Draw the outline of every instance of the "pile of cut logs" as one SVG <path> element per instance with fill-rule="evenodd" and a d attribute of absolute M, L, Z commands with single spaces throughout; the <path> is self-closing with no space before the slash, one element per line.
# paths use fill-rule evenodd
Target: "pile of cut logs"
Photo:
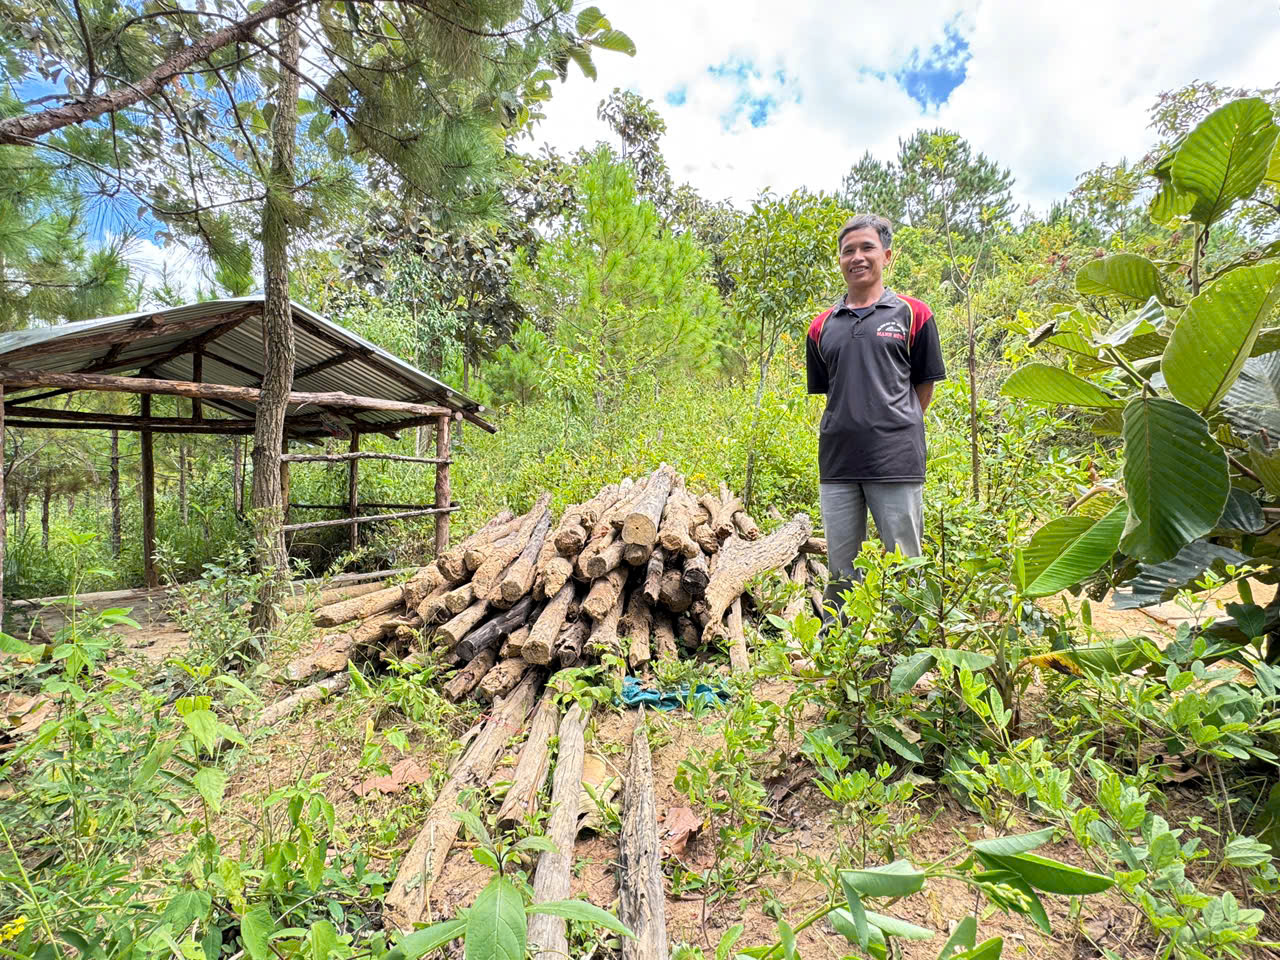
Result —
<path fill-rule="evenodd" d="M 444 690 L 455 702 L 471 694 L 489 702 L 512 691 L 531 667 L 571 667 L 611 657 L 616 669 L 642 670 L 652 660 L 713 643 L 727 645 L 734 671 L 748 669 L 740 599 L 746 583 L 759 572 L 787 567 L 790 579 L 808 584 L 810 571 L 825 573 L 815 555 L 825 553 L 825 541 L 812 537 L 809 517 L 800 513 L 766 536 L 726 487 L 697 497 L 673 468 L 665 464 L 646 477 L 605 486 L 591 500 L 568 507 L 554 526 L 547 493 L 523 516 L 504 511 L 403 584 L 377 589 L 320 607 L 315 614 L 318 627 L 346 625 L 345 632 L 326 636 L 315 652 L 289 665 L 294 679 L 341 668 L 358 647 L 404 648 L 420 635 L 423 643 L 444 648 L 458 670 Z M 801 590 L 796 600 L 820 605 L 820 598 Z"/>

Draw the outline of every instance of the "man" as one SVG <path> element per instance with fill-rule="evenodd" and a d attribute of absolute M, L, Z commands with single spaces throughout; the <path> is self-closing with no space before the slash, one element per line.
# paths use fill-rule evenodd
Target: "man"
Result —
<path fill-rule="evenodd" d="M 882 217 L 862 214 L 847 221 L 837 235 L 838 262 L 848 290 L 834 306 L 814 319 L 807 334 L 807 392 L 828 395 L 819 436 L 820 499 L 832 573 L 825 599 L 839 610 L 841 596 L 856 576 L 853 563 L 866 537 L 868 507 L 885 547 L 913 557 L 920 555 L 923 520 L 922 492 L 926 458 L 923 417 L 932 399 L 935 382 L 946 377 L 936 323 L 927 304 L 884 288 L 884 275 L 893 258 L 891 223 Z"/>

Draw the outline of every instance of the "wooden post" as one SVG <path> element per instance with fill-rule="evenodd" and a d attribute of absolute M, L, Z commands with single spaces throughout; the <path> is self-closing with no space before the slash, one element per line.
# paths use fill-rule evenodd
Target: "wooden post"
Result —
<path fill-rule="evenodd" d="M 202 369 L 203 351 L 198 349 L 193 352 L 192 359 L 192 381 L 198 383 L 203 381 Z M 203 419 L 202 408 L 202 402 L 198 399 L 192 399 L 192 417 L 195 421 Z"/>
<path fill-rule="evenodd" d="M 3 590 L 4 582 L 3 574 L 7 539 L 7 505 L 5 499 L 4 475 L 5 471 L 5 443 L 3 394 L 4 388 L 0 383 L 0 628 L 3 628 L 4 600 Z"/>
<path fill-rule="evenodd" d="M 239 519 L 243 519 L 243 446 L 240 436 L 232 436 L 232 467 L 233 507 L 234 515 Z"/>
<path fill-rule="evenodd" d="M 349 545 L 350 551 L 355 551 L 358 547 L 358 525 L 355 521 L 358 514 L 358 476 L 359 458 L 352 458 L 348 464 L 348 515 L 351 520 Z M 350 453 L 358 453 L 360 448 L 360 436 L 358 430 L 352 429 L 350 440 Z"/>
<path fill-rule="evenodd" d="M 435 491 L 435 506 L 438 508 L 451 506 L 450 477 L 449 473 L 450 443 L 450 416 L 439 416 L 436 425 L 436 456 L 440 461 L 436 466 Z M 450 513 L 445 512 L 436 515 L 435 542 L 435 553 L 437 557 L 447 551 L 449 544 Z"/>
<path fill-rule="evenodd" d="M 120 477 L 119 430 L 111 430 L 110 488 L 111 524 L 111 547 L 113 557 L 119 557 L 121 552 L 122 526 L 122 520 L 120 496 Z"/>
<path fill-rule="evenodd" d="M 289 516 L 290 490 L 290 463 L 282 459 L 279 464 L 281 492 L 282 498 L 282 523 L 287 525 Z M 288 439 L 287 435 L 283 438 L 281 452 L 282 456 L 288 454 Z"/>
<path fill-rule="evenodd" d="M 140 433 L 141 453 L 141 489 L 144 578 L 147 588 L 159 587 L 159 580 L 155 565 L 155 493 L 154 488 L 155 478 L 153 440 L 152 431 L 145 430 Z M 141 398 L 141 414 L 144 418 L 151 416 L 151 396 L 143 394 Z"/>

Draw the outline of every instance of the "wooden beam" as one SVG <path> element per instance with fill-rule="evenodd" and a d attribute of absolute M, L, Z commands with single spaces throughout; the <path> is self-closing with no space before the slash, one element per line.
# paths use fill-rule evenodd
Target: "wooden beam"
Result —
<path fill-rule="evenodd" d="M 4 421 L 3 385 L 0 385 L 0 629 L 3 625 L 4 603 L 3 583 L 4 564 L 6 552 L 7 523 L 8 517 L 4 483 L 5 475 L 5 457 L 6 451 Z"/>
<path fill-rule="evenodd" d="M 200 330 L 225 319 L 225 315 L 163 322 L 150 323 L 144 326 L 137 325 L 109 331 L 89 331 L 79 335 L 65 335 L 0 354 L 0 361 L 10 363 L 35 357 L 53 355 L 91 347 L 127 344 L 158 335 L 167 335 L 193 330 Z"/>
<path fill-rule="evenodd" d="M 197 383 L 203 381 L 203 354 L 201 348 L 196 348 L 192 354 L 192 380 Z M 200 399 L 192 399 L 192 419 L 198 421 L 203 419 L 203 413 Z"/>
<path fill-rule="evenodd" d="M 87 424 L 109 424 L 135 428 L 175 426 L 206 426 L 212 428 L 212 432 L 225 432 L 230 429 L 246 427 L 252 429 L 256 423 L 251 417 L 221 418 L 198 420 L 180 417 L 153 417 L 145 419 L 135 415 L 88 411 L 16 406 L 6 402 L 5 409 L 11 416 L 19 418 L 38 418 L 46 420 L 64 420 Z M 293 428 L 325 428 L 324 420 L 313 416 L 292 417 L 286 422 Z"/>
<path fill-rule="evenodd" d="M 243 309 L 231 315 L 229 319 L 198 335 L 183 341 L 169 348 L 147 363 L 147 368 L 153 368 L 187 353 L 199 353 L 201 349 L 237 327 L 250 317 L 261 313 L 261 309 L 257 307 Z M 199 376 L 192 378 L 199 381 Z"/>
<path fill-rule="evenodd" d="M 450 438 L 451 416 L 440 416 L 437 421 L 436 432 L 436 470 L 434 495 L 436 504 L 451 504 L 450 465 L 451 449 Z M 447 551 L 449 543 L 450 527 L 450 518 L 448 513 L 442 513 L 436 518 L 435 535 L 435 554 L 438 558 Z"/>
<path fill-rule="evenodd" d="M 219 421 L 203 421 L 199 426 L 187 425 L 163 425 L 149 424 L 125 425 L 102 422 L 77 422 L 16 418 L 11 415 L 8 423 L 11 428 L 32 429 L 77 430 L 95 430 L 102 431 L 119 430 L 132 432 L 147 431 L 159 434 L 174 435 L 243 435 L 253 433 L 252 428 L 235 427 L 229 428 L 218 426 Z"/>
<path fill-rule="evenodd" d="M 96 374 L 60 373 L 49 371 L 0 368 L 0 382 L 9 386 L 63 386 L 81 390 L 181 396 L 205 399 L 238 400 L 257 403 L 262 391 L 256 388 L 137 377 L 124 377 Z M 454 412 L 448 408 L 388 399 L 350 395 L 338 392 L 296 392 L 290 392 L 287 402 L 291 405 L 344 406 L 359 409 L 409 413 L 423 416 L 450 417 Z"/>
<path fill-rule="evenodd" d="M 346 457 L 348 461 L 348 516 L 351 521 L 349 550 L 354 551 L 358 548 L 359 541 L 357 520 L 358 514 L 358 471 L 360 459 L 360 435 L 358 430 L 351 430 L 350 449 Z"/>
<path fill-rule="evenodd" d="M 426 464 L 434 464 L 447 463 L 452 461 L 442 461 L 438 458 L 429 458 L 364 451 L 359 451 L 357 439 L 359 431 L 352 431 L 352 450 L 347 453 L 325 454 L 291 454 L 282 456 L 282 460 L 293 462 L 326 462 L 333 463 L 366 460 L 377 460 Z"/>
<path fill-rule="evenodd" d="M 295 382 L 319 372 L 364 356 L 368 351 L 362 353 L 351 349 L 342 353 L 317 362 L 296 372 L 294 378 Z"/>
<path fill-rule="evenodd" d="M 141 480 L 144 581 L 148 588 L 159 587 L 159 580 L 155 565 L 155 508 L 154 489 L 155 475 L 152 431 L 144 430 L 141 434 Z M 144 420 L 150 418 L 151 406 L 151 396 L 143 395 L 141 399 L 141 413 Z"/>
<path fill-rule="evenodd" d="M 429 509 L 433 505 L 427 504 L 419 504 L 372 502 L 361 501 L 359 505 L 365 508 L 370 508 L 390 510 L 408 510 Z M 348 510 L 348 503 L 330 504 L 291 503 L 289 508 L 293 510 L 302 509 L 344 511 Z"/>
<path fill-rule="evenodd" d="M 379 521 L 385 521 L 405 519 L 430 515 L 446 515 L 460 509 L 456 505 L 444 508 L 434 507 L 397 513 L 362 516 L 354 518 L 343 518 L 332 520 L 316 521 L 294 524 L 289 524 L 282 527 L 282 532 L 290 532 L 299 530 L 341 526 Z"/>

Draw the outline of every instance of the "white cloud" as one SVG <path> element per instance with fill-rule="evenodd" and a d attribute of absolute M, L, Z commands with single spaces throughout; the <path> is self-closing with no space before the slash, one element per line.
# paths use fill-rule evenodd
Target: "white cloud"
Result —
<path fill-rule="evenodd" d="M 919 0 L 877 5 L 810 0 L 744 3 L 613 0 L 602 7 L 616 26 L 630 34 L 639 48 L 635 59 L 600 51 L 595 58 L 600 79 L 594 84 L 576 74 L 557 88 L 536 137 L 566 152 L 610 136 L 595 116 L 596 104 L 618 85 L 653 99 L 669 125 L 663 148 L 674 173 L 708 196 L 746 203 L 761 189 L 833 188 L 866 148 L 884 159 L 893 155 L 897 141 L 923 126 L 948 126 L 1016 175 L 1016 200 L 1040 210 L 1069 191 L 1077 175 L 1101 162 L 1142 156 L 1151 140 L 1146 111 L 1158 93 L 1200 79 L 1247 87 L 1271 86 L 1280 57 L 1280 12 L 1271 4 L 1227 4 L 1210 0 L 1172 0 L 1159 6 L 1113 0 L 1080 0 L 1068 6 L 1012 0 Z M 970 45 L 966 79 L 940 108 L 925 110 L 893 78 L 913 54 L 945 43 L 947 24 L 954 24 Z M 732 112 L 743 88 L 754 98 L 775 95 L 766 124 L 753 128 L 749 109 Z M 735 62 L 753 63 L 760 74 L 741 85 L 713 75 L 708 68 Z M 668 105 L 666 93 L 684 88 L 684 105 Z M 788 82 L 777 84 L 776 70 L 782 70 Z"/>

